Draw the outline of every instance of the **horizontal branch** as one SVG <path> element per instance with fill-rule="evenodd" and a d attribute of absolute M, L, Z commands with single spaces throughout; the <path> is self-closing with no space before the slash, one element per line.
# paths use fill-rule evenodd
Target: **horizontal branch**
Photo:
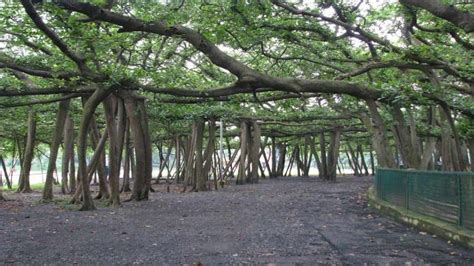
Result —
<path fill-rule="evenodd" d="M 0 97 L 22 96 L 39 95 L 63 94 L 66 93 L 79 93 L 77 94 L 94 93 L 96 86 L 79 86 L 77 87 L 63 87 L 41 88 L 26 88 L 19 90 L 5 90 L 0 89 Z"/>
<path fill-rule="evenodd" d="M 452 23 L 458 27 L 462 29 L 467 33 L 474 32 L 474 15 L 468 11 L 464 11 L 460 10 L 452 5 L 444 5 L 441 1 L 437 0 L 432 0 L 428 1 L 424 0 L 400 0 L 401 3 L 413 6 L 419 7 L 426 10 L 435 16 L 446 20 Z"/>
<path fill-rule="evenodd" d="M 25 102 L 13 103 L 0 103 L 0 109 L 7 108 L 11 108 L 24 106 L 28 106 L 42 104 L 48 104 L 58 102 L 69 99 L 79 97 L 85 95 L 84 93 L 71 93 L 73 94 L 68 94 L 64 96 L 50 99 L 37 99 Z"/>

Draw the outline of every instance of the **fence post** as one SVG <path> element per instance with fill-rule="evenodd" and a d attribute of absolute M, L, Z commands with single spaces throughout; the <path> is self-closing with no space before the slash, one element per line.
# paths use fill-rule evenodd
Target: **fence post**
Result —
<path fill-rule="evenodd" d="M 457 177 L 458 189 L 458 196 L 459 200 L 458 204 L 459 206 L 458 219 L 458 224 L 461 228 L 463 225 L 463 201 L 462 184 L 462 178 L 459 174 Z"/>

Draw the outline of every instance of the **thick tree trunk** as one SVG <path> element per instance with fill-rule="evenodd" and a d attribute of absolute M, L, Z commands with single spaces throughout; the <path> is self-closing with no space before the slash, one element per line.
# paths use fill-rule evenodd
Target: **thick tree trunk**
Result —
<path fill-rule="evenodd" d="M 321 166 L 322 170 L 319 175 L 319 177 L 325 179 L 328 175 L 328 171 L 327 167 L 328 163 L 327 164 L 326 147 L 326 143 L 325 139 L 324 132 L 321 132 L 320 135 L 320 142 L 321 158 L 320 156 L 321 162 Z"/>
<path fill-rule="evenodd" d="M 140 121 L 142 126 L 142 132 L 144 141 L 145 159 L 145 184 L 146 188 L 151 191 L 151 185 L 153 165 L 152 152 L 152 144 L 149 131 L 149 126 L 148 117 L 145 104 L 145 98 L 138 98 L 138 104 L 140 117 Z M 147 197 L 146 199 L 148 199 L 148 195 Z"/>
<path fill-rule="evenodd" d="M 109 151 L 108 155 L 109 161 L 109 181 L 110 195 L 109 202 L 112 206 L 116 207 L 120 205 L 119 185 L 120 163 L 120 153 L 119 149 L 121 145 L 118 143 L 120 142 L 117 130 L 118 128 L 115 118 L 115 112 L 113 94 L 110 94 L 103 102 L 104 112 L 106 120 L 107 131 L 109 138 Z"/>
<path fill-rule="evenodd" d="M 277 165 L 277 176 L 283 176 L 284 169 L 285 165 L 286 153 L 287 149 L 286 148 L 286 143 L 280 143 L 279 148 L 280 151 L 279 158 Z"/>
<path fill-rule="evenodd" d="M 63 194 L 66 194 L 68 191 L 68 175 L 71 170 L 69 166 L 71 161 L 73 162 L 72 157 L 73 159 L 74 147 L 74 126 L 71 117 L 67 116 L 65 121 L 64 132 L 64 145 L 62 161 L 61 178 L 62 182 L 61 183 L 61 189 Z M 70 186 L 70 191 L 75 190 L 75 179 L 71 182 L 70 180 L 70 185 L 74 184 L 74 188 Z"/>
<path fill-rule="evenodd" d="M 130 141 L 130 140 L 129 124 L 127 120 L 125 130 L 125 150 L 123 162 L 123 181 L 122 185 L 121 192 L 129 192 L 131 191 L 130 186 L 130 177 L 131 153 L 133 152 Z"/>
<path fill-rule="evenodd" d="M 36 115 L 34 110 L 30 109 L 28 116 L 28 130 L 26 143 L 25 148 L 23 155 L 22 165 L 20 175 L 20 179 L 19 186 L 16 192 L 24 193 L 28 193 L 32 192 L 30 185 L 30 174 L 31 166 L 34 155 L 34 151 L 36 135 L 36 121 L 35 117 Z"/>
<path fill-rule="evenodd" d="M 208 141 L 206 149 L 204 153 L 204 168 L 203 172 L 206 177 L 210 175 L 210 173 L 212 162 L 212 155 L 214 154 L 215 150 L 215 139 L 216 125 L 214 120 L 210 120 L 209 122 L 209 126 Z"/>
<path fill-rule="evenodd" d="M 394 126 L 394 135 L 397 142 L 404 166 L 407 168 L 411 168 L 418 169 L 420 165 L 420 156 L 416 147 L 417 146 L 413 146 L 413 138 L 410 133 L 400 106 L 396 105 L 392 107 L 392 115 L 396 123 Z"/>
<path fill-rule="evenodd" d="M 53 132 L 52 141 L 50 147 L 49 161 L 46 176 L 46 178 L 43 190 L 42 199 L 44 201 L 49 201 L 53 199 L 53 175 L 56 168 L 56 162 L 59 148 L 63 135 L 66 118 L 68 114 L 70 103 L 70 99 L 59 102 L 59 109 L 57 113 L 56 120 L 55 128 Z"/>
<path fill-rule="evenodd" d="M 246 176 L 245 170 L 246 166 L 247 152 L 249 133 L 249 127 L 247 122 L 245 121 L 241 121 L 240 146 L 240 152 L 241 150 L 239 164 L 239 169 L 236 182 L 237 185 L 245 184 Z M 273 172 L 273 165 L 272 167 L 272 174 Z"/>
<path fill-rule="evenodd" d="M 206 174 L 204 173 L 203 160 L 203 153 L 202 155 L 203 145 L 204 121 L 202 120 L 195 121 L 196 125 L 196 140 L 194 149 L 195 153 L 195 170 L 194 174 L 195 180 L 195 191 L 207 191 L 206 182 Z"/>
<path fill-rule="evenodd" d="M 188 138 L 187 144 L 185 165 L 184 176 L 184 189 L 188 186 L 195 186 L 194 180 L 195 168 L 195 151 L 194 149 L 196 145 L 197 137 L 197 123 L 193 121 L 192 130 L 192 134 L 190 138 Z"/>
<path fill-rule="evenodd" d="M 258 174 L 258 170 L 260 154 L 261 140 L 260 142 L 261 135 L 261 131 L 260 126 L 254 119 L 251 123 L 252 130 L 251 132 L 251 136 L 249 146 L 249 158 L 251 165 L 251 173 L 248 179 L 248 182 L 253 183 L 258 183 L 259 178 Z M 280 151 L 280 157 L 281 155 L 281 149 Z"/>
<path fill-rule="evenodd" d="M 464 162 L 464 158 L 462 155 L 462 150 L 461 146 L 462 146 L 459 134 L 454 122 L 454 120 L 451 114 L 451 112 L 447 105 L 443 104 L 444 105 L 441 105 L 442 112 L 444 113 L 444 118 L 448 123 L 450 127 L 454 142 L 453 145 L 453 156 L 455 160 L 455 163 L 456 171 L 466 171 L 466 163 Z"/>
<path fill-rule="evenodd" d="M 143 99 L 137 99 L 137 96 L 129 92 L 123 92 L 121 94 L 125 102 L 126 112 L 130 122 L 130 126 L 134 142 L 136 160 L 136 167 L 137 171 L 135 171 L 134 182 L 131 196 L 129 200 L 147 200 L 151 186 L 151 172 L 152 168 L 151 145 L 149 134 L 145 108 Z"/>
<path fill-rule="evenodd" d="M 379 113 L 377 109 L 376 102 L 373 100 L 366 100 L 367 105 L 369 110 L 371 119 L 368 119 L 368 117 L 362 116 L 362 119 L 364 123 L 373 137 L 372 138 L 373 146 L 376 152 L 377 161 L 380 167 L 394 168 L 395 166 L 392 153 L 388 142 L 387 135 L 384 123 L 382 118 Z"/>
<path fill-rule="evenodd" d="M 82 187 L 82 191 L 83 201 L 82 206 L 80 210 L 92 210 L 96 209 L 93 200 L 90 190 L 89 181 L 87 177 L 87 164 L 86 160 L 87 146 L 87 135 L 90 122 L 98 105 L 104 99 L 110 94 L 110 91 L 102 88 L 97 88 L 87 101 L 84 106 L 83 110 L 83 114 L 81 118 L 81 122 L 79 131 L 77 148 L 78 150 L 79 170 Z"/>

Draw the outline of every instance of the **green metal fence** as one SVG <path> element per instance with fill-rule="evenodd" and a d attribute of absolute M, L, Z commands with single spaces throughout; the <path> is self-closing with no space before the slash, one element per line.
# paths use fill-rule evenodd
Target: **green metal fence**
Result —
<path fill-rule="evenodd" d="M 401 207 L 451 223 L 470 230 L 474 230 L 474 172 L 449 172 L 388 169 L 378 168 L 376 174 L 375 183 L 376 195 L 380 199 Z"/>

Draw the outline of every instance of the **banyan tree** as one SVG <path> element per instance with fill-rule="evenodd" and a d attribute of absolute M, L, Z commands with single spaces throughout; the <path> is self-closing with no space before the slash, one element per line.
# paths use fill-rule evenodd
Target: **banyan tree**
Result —
<path fill-rule="evenodd" d="M 378 167 L 474 171 L 474 98 L 473 45 L 474 18 L 472 5 L 447 5 L 440 1 L 391 1 L 384 5 L 359 1 L 175 1 L 87 1 L 65 0 L 39 1 L 21 0 L 1 2 L 0 103 L 0 134 L 3 178 L 10 187 L 13 177 L 6 169 L 17 164 L 21 169 L 18 192 L 30 192 L 30 171 L 33 159 L 44 152 L 48 157 L 42 200 L 53 200 L 55 186 L 72 195 L 71 202 L 80 202 L 83 210 L 95 209 L 93 197 L 105 199 L 113 206 L 119 206 L 121 193 L 130 191 L 126 200 L 146 200 L 155 183 L 178 184 L 186 191 L 204 191 L 216 188 L 234 177 L 236 184 L 257 183 L 259 179 L 290 175 L 309 177 L 315 173 L 324 180 L 334 181 L 338 174 L 370 175 Z M 97 194 L 91 193 L 90 183 L 98 183 Z M 152 171 L 158 165 L 157 174 Z"/>

